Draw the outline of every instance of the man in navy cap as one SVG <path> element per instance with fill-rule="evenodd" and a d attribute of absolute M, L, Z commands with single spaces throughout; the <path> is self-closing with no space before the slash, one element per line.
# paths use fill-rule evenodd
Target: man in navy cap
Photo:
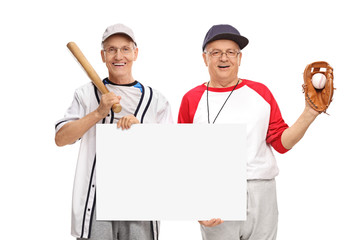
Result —
<path fill-rule="evenodd" d="M 241 35 L 238 30 L 229 25 L 215 25 L 207 32 L 202 46 L 204 62 L 208 68 L 210 80 L 192 89 L 184 95 L 180 108 L 178 118 L 178 123 L 192 123 L 197 124 L 201 123 L 216 124 L 233 123 L 246 124 L 247 130 L 247 198 L 247 221 L 223 221 L 219 219 L 213 219 L 206 221 L 200 221 L 203 240 L 214 240 L 223 239 L 230 240 L 251 239 L 255 240 L 264 239 L 276 239 L 278 215 L 275 178 L 278 174 L 278 169 L 272 148 L 281 153 L 285 153 L 295 145 L 303 136 L 310 125 L 315 119 L 319 113 L 306 104 L 303 112 L 297 121 L 290 127 L 284 122 L 278 105 L 268 88 L 260 83 L 238 77 L 238 70 L 241 63 L 242 54 L 241 50 L 245 48 L 249 42 L 247 38 Z M 224 151 L 232 151 L 235 149 L 227 149 Z"/>

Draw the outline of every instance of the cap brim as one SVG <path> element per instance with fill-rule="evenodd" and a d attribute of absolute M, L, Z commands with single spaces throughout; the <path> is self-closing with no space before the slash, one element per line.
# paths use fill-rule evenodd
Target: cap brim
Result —
<path fill-rule="evenodd" d="M 114 35 L 123 35 L 127 37 L 133 41 L 131 42 L 134 42 L 137 47 L 137 44 L 132 37 L 128 34 L 124 32 L 116 32 L 111 34 L 107 36 L 105 36 L 107 37 L 102 40 L 102 44 L 105 40 Z"/>
<path fill-rule="evenodd" d="M 239 46 L 241 50 L 247 46 L 249 42 L 249 40 L 245 37 L 229 33 L 222 33 L 224 34 L 219 34 L 215 36 L 208 41 L 204 44 L 203 49 L 204 50 L 207 44 L 214 41 L 223 39 L 230 40 L 231 40 L 237 43 Z"/>

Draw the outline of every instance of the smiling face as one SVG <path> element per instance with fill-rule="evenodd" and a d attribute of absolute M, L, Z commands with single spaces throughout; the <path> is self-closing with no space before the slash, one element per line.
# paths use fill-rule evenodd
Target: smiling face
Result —
<path fill-rule="evenodd" d="M 132 76 L 132 66 L 133 62 L 137 59 L 138 50 L 132 40 L 128 36 L 119 34 L 108 37 L 103 44 L 103 49 L 101 52 L 102 60 L 106 65 L 108 69 L 109 75 L 109 81 L 120 84 L 125 84 L 133 82 L 134 80 Z"/>
<path fill-rule="evenodd" d="M 204 62 L 208 68 L 212 84 L 221 83 L 222 86 L 226 85 L 234 85 L 238 80 L 238 69 L 240 65 L 241 61 L 242 53 L 241 53 L 238 45 L 234 41 L 228 40 L 217 40 L 207 44 L 206 48 L 206 52 L 203 53 Z M 236 56 L 232 58 L 228 56 L 224 53 L 232 50 L 239 52 Z M 210 53 L 214 51 L 219 51 L 223 53 L 219 57 L 213 57 Z"/>

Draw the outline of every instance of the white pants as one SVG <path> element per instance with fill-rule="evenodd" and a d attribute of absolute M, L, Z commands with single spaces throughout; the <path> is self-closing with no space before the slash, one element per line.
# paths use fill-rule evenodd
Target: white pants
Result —
<path fill-rule="evenodd" d="M 221 224 L 214 227 L 205 227 L 201 225 L 201 228 L 203 240 L 275 240 L 276 238 L 278 221 L 278 212 L 276 192 L 276 183 L 274 179 L 270 180 L 248 180 L 247 185 L 247 221 L 225 221 Z"/>

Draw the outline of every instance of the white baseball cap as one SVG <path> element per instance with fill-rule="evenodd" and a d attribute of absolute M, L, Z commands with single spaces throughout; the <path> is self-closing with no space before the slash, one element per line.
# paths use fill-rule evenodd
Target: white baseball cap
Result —
<path fill-rule="evenodd" d="M 108 38 L 113 35 L 118 34 L 124 34 L 130 37 L 135 44 L 137 46 L 134 35 L 133 31 L 128 27 L 123 24 L 117 24 L 107 27 L 103 35 L 102 39 L 102 43 Z"/>

